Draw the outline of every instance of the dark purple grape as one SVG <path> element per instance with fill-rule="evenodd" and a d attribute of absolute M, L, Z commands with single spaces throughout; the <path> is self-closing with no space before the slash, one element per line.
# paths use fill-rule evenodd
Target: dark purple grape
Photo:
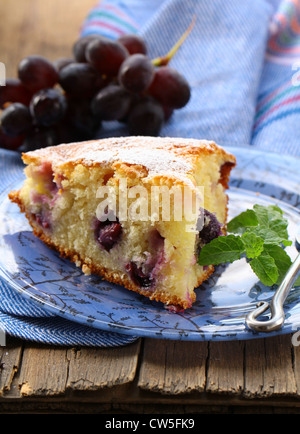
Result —
<path fill-rule="evenodd" d="M 73 46 L 73 53 L 74 57 L 77 62 L 83 63 L 87 62 L 86 55 L 86 48 L 89 43 L 94 40 L 97 39 L 103 38 L 102 36 L 95 34 L 93 35 L 89 35 L 82 37 L 77 40 Z"/>
<path fill-rule="evenodd" d="M 142 54 L 135 54 L 128 57 L 122 64 L 119 71 L 118 78 L 120 84 L 128 91 L 136 93 L 140 93 L 146 90 L 150 85 L 153 79 L 154 75 L 154 69 L 153 65 L 151 61 L 146 55 Z"/>
<path fill-rule="evenodd" d="M 59 82 L 62 87 L 66 92 L 69 95 L 74 98 L 83 99 L 90 98 L 98 91 L 105 86 L 106 82 L 96 69 L 92 66 L 88 64 L 82 63 L 74 63 L 65 67 L 60 71 L 59 78 Z"/>
<path fill-rule="evenodd" d="M 26 152 L 50 146 L 54 146 L 58 144 L 57 137 L 54 129 L 50 128 L 36 127 L 31 133 L 27 135 L 22 145 L 19 149 L 20 152 Z"/>
<path fill-rule="evenodd" d="M 74 127 L 69 121 L 69 120 L 64 117 L 63 120 L 53 127 L 57 140 L 57 144 L 67 143 L 71 143 L 80 141 L 84 140 L 77 133 Z"/>
<path fill-rule="evenodd" d="M 46 88 L 50 88 L 54 86 L 58 81 L 58 72 L 50 61 L 45 58 L 41 56 L 36 55 L 32 55 L 25 58 L 19 63 L 18 70 L 18 76 L 22 83 L 29 89 L 33 92 Z"/>
<path fill-rule="evenodd" d="M 65 67 L 71 64 L 76 63 L 76 61 L 72 58 L 57 58 L 53 63 L 54 66 L 58 73 Z"/>
<path fill-rule="evenodd" d="M 22 84 L 20 80 L 16 79 L 7 79 L 5 86 L 0 86 L 0 108 L 3 109 L 5 103 L 10 102 L 10 103 L 17 102 L 21 103 L 27 106 L 29 105 L 32 96 L 32 92 L 31 92 Z"/>
<path fill-rule="evenodd" d="M 0 148 L 2 148 L 10 150 L 17 150 L 22 144 L 25 136 L 23 135 L 14 137 L 10 137 L 6 135 L 3 131 L 1 127 L 0 128 Z"/>
<path fill-rule="evenodd" d="M 88 44 L 86 50 L 86 57 L 89 63 L 93 66 L 102 74 L 112 77 L 117 76 L 120 67 L 123 62 L 129 55 L 127 49 L 121 44 L 115 41 L 107 39 L 95 39 Z"/>
<path fill-rule="evenodd" d="M 116 218 L 116 221 L 112 221 L 106 220 L 102 222 L 97 221 L 95 231 L 95 237 L 97 241 L 106 251 L 110 251 L 120 239 L 122 234 L 122 226 Z"/>
<path fill-rule="evenodd" d="M 65 118 L 63 123 L 67 122 L 73 127 L 74 133 L 78 140 L 88 140 L 94 138 L 94 137 L 101 126 L 101 122 L 92 112 L 90 100 L 84 100 L 80 101 L 69 99 L 68 102 L 68 107 L 67 114 Z"/>
<path fill-rule="evenodd" d="M 138 267 L 136 263 L 132 261 L 131 262 L 127 264 L 125 268 L 131 279 L 136 285 L 142 288 L 149 288 L 151 287 L 153 283 L 153 279 L 150 272 L 150 274 L 148 274 L 144 273 L 141 267 Z"/>
<path fill-rule="evenodd" d="M 143 54 L 147 54 L 147 48 L 144 40 L 141 36 L 134 34 L 127 34 L 118 38 L 117 41 L 123 45 L 128 50 L 129 54 L 135 54 L 139 53 Z"/>
<path fill-rule="evenodd" d="M 223 233 L 221 229 L 221 223 L 217 220 L 216 216 L 205 209 L 204 211 L 203 226 L 199 233 L 199 237 L 201 244 L 206 244 L 213 240 L 214 239 L 224 234 Z"/>
<path fill-rule="evenodd" d="M 159 133 L 163 124 L 164 118 L 164 111 L 161 105 L 157 101 L 150 99 L 146 98 L 134 105 L 134 107 L 130 111 L 128 117 L 128 129 L 130 134 L 132 135 L 153 136 L 157 136 Z"/>
<path fill-rule="evenodd" d="M 65 96 L 57 89 L 43 89 L 36 93 L 33 97 L 30 104 L 30 111 L 37 124 L 46 127 L 54 125 L 60 121 L 63 117 L 66 111 L 67 105 Z"/>
<path fill-rule="evenodd" d="M 112 222 L 111 224 L 107 225 L 105 225 L 105 227 L 101 229 L 99 234 L 98 241 L 103 248 L 107 251 L 110 251 L 119 240 L 122 232 L 122 227 L 120 223 L 116 222 Z"/>
<path fill-rule="evenodd" d="M 93 114 L 99 119 L 108 121 L 113 120 L 120 120 L 126 116 L 130 108 L 132 100 L 132 95 L 124 89 L 117 85 L 111 84 L 100 91 L 94 98 L 91 106 Z"/>
<path fill-rule="evenodd" d="M 190 87 L 186 79 L 174 69 L 168 66 L 164 66 L 158 68 L 155 72 L 154 78 L 148 90 L 150 95 L 159 101 L 163 105 L 174 109 L 178 109 L 184 107 L 188 102 L 190 98 L 191 92 Z"/>
<path fill-rule="evenodd" d="M 55 125 L 54 128 L 57 139 L 57 144 L 79 142 L 92 139 L 94 137 L 90 131 L 87 133 L 77 128 L 75 128 L 73 124 L 68 117 L 64 117 L 62 121 Z"/>
<path fill-rule="evenodd" d="M 1 125 L 3 132 L 7 135 L 11 137 L 15 137 L 23 134 L 27 132 L 32 128 L 33 122 L 30 112 L 27 106 L 20 103 L 13 103 L 7 107 L 2 113 L 1 120 Z"/>
<path fill-rule="evenodd" d="M 164 114 L 164 120 L 167 121 L 169 120 L 173 113 L 173 109 L 169 107 L 165 106 L 163 106 Z"/>

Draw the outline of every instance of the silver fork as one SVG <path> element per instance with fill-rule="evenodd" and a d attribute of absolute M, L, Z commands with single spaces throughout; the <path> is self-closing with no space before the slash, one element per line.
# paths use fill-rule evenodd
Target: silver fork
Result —
<path fill-rule="evenodd" d="M 283 307 L 284 303 L 300 272 L 300 252 L 292 264 L 282 282 L 276 291 L 270 303 L 265 301 L 260 302 L 256 305 L 256 309 L 247 315 L 246 320 L 246 325 L 251 329 L 260 332 L 269 332 L 277 330 L 281 328 L 285 319 L 285 315 Z M 271 319 L 264 321 L 260 321 L 255 319 L 265 312 L 269 307 L 271 312 Z M 296 246 L 299 252 L 300 248 L 300 229 L 299 227 L 296 236 Z"/>

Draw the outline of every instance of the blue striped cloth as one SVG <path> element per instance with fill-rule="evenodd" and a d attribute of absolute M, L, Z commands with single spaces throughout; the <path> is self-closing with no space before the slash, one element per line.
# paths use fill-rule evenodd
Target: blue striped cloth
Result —
<path fill-rule="evenodd" d="M 114 39 L 125 33 L 137 32 L 144 36 L 149 48 L 149 54 L 152 58 L 166 54 L 196 16 L 196 23 L 190 35 L 169 64 L 185 75 L 192 87 L 192 98 L 186 107 L 175 112 L 171 119 L 161 131 L 161 135 L 202 138 L 214 140 L 224 146 L 241 146 L 250 144 L 259 149 L 300 156 L 299 134 L 300 102 L 300 0 L 152 0 L 102 0 L 90 13 L 81 28 L 81 35 L 98 33 Z M 126 134 L 126 128 L 113 123 L 105 125 L 102 135 Z"/>

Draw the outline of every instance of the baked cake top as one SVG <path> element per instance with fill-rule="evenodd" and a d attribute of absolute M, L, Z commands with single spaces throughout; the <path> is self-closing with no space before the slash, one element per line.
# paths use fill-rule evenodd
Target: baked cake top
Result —
<path fill-rule="evenodd" d="M 94 166 L 100 164 L 112 164 L 118 161 L 133 165 L 140 165 L 145 167 L 150 175 L 167 173 L 169 175 L 178 176 L 193 173 L 197 160 L 206 155 L 215 153 L 225 162 L 236 164 L 235 157 L 213 142 L 204 140 L 162 137 L 153 137 L 136 136 L 132 137 L 123 137 L 102 139 L 75 143 L 63 144 L 56 146 L 40 149 L 23 154 L 23 159 L 26 164 L 33 162 L 38 163 L 45 160 L 51 160 L 53 168 L 58 167 L 67 163 L 76 164 L 82 163 L 87 166 Z"/>

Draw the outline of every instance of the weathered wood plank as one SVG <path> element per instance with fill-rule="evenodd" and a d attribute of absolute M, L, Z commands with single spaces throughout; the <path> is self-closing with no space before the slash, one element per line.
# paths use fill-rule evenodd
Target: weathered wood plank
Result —
<path fill-rule="evenodd" d="M 244 383 L 243 365 L 244 366 L 244 341 L 233 341 L 231 342 L 211 342 L 209 346 L 209 354 L 207 376 L 206 391 L 213 393 L 227 393 L 240 395 L 243 391 Z"/>
<path fill-rule="evenodd" d="M 16 378 L 16 382 L 22 396 L 56 396 L 64 393 L 67 380 L 69 362 L 67 356 L 67 352 L 66 348 L 62 348 L 49 346 L 42 346 L 31 344 L 26 344 L 23 352 L 22 363 L 20 367 L 20 372 Z"/>
<path fill-rule="evenodd" d="M 297 396 L 297 387 L 295 375 L 293 367 L 291 335 L 286 335 L 251 341 L 246 342 L 245 355 L 245 386 L 244 395 L 252 398 L 261 397 L 292 396 Z"/>
<path fill-rule="evenodd" d="M 292 355 L 294 364 L 293 365 L 294 372 L 296 385 L 297 393 L 298 397 L 300 394 L 300 337 L 298 337 L 298 334 L 294 336 L 294 344 L 292 348 Z"/>
<path fill-rule="evenodd" d="M 19 368 L 22 352 L 22 344 L 18 342 L 14 341 L 9 341 L 5 347 L 0 347 L 0 397 L 7 391 L 11 390 L 13 380 L 15 375 Z"/>
<path fill-rule="evenodd" d="M 295 359 L 293 364 L 290 337 L 278 336 L 279 337 L 242 342 L 209 343 L 209 354 L 206 343 L 163 341 L 146 338 L 138 380 L 139 389 L 175 395 L 193 392 L 201 392 L 205 389 L 212 394 L 229 393 L 236 395 L 242 394 L 246 398 L 272 398 L 280 396 L 298 396 L 297 381 L 299 381 L 299 350 L 295 348 Z M 125 347 L 110 349 L 83 349 L 79 350 L 38 346 L 27 344 L 24 349 L 21 366 L 19 366 L 22 350 L 20 346 L 1 348 L 1 369 L 0 382 L 2 394 L 13 385 L 19 389 L 21 396 L 56 396 L 70 390 L 93 391 L 128 383 L 133 381 L 136 375 L 140 345 L 139 341 Z M 208 367 L 206 374 L 206 362 Z"/>
<path fill-rule="evenodd" d="M 247 397 L 262 396 L 262 391 L 264 387 L 265 357 L 266 359 L 265 348 L 265 343 L 264 339 L 255 339 L 245 343 L 245 378 L 244 395 Z"/>
<path fill-rule="evenodd" d="M 291 335 L 287 335 L 283 336 L 279 336 L 272 338 L 265 339 L 266 354 L 267 354 L 264 386 L 263 391 L 272 396 L 295 395 L 296 391 L 296 383 L 293 368 L 292 356 L 291 339 Z"/>
<path fill-rule="evenodd" d="M 206 377 L 205 373 L 206 369 L 207 351 L 207 343 L 203 342 L 190 342 L 164 341 L 153 339 L 145 339 L 142 359 L 138 381 L 138 385 L 140 389 L 175 395 L 193 392 L 202 392 L 205 388 Z"/>
<path fill-rule="evenodd" d="M 120 385 L 134 380 L 137 368 L 140 345 L 140 340 L 130 345 L 124 347 L 101 349 L 86 348 L 78 349 L 70 349 L 59 347 L 45 346 L 41 346 L 30 344 L 26 345 L 23 353 L 22 362 L 18 375 L 15 380 L 15 387 L 19 389 L 21 397 L 39 397 L 43 396 L 53 397 L 64 394 L 69 390 L 94 391 L 106 387 L 110 387 Z"/>
<path fill-rule="evenodd" d="M 132 344 L 122 347 L 98 349 L 87 348 L 83 348 L 79 350 L 69 350 L 68 355 L 69 363 L 68 376 L 66 388 L 73 390 L 90 391 L 125 384 L 133 381 L 136 374 L 140 349 L 140 339 Z"/>

